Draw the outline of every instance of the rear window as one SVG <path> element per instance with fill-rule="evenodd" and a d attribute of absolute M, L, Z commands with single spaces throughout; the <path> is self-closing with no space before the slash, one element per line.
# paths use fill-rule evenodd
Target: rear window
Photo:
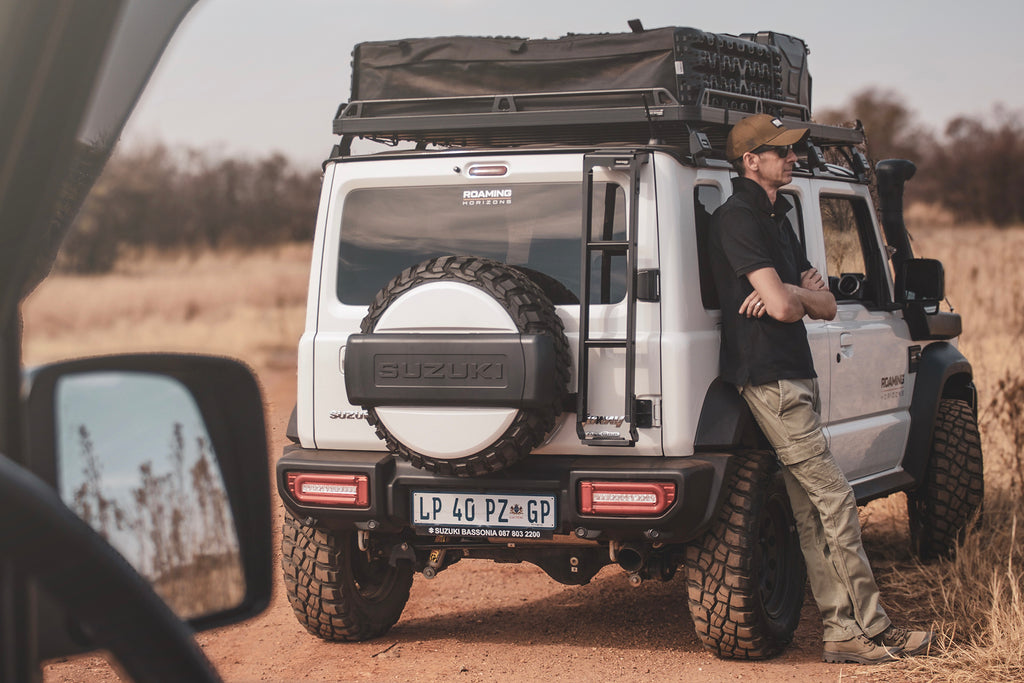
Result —
<path fill-rule="evenodd" d="M 337 296 L 343 304 L 369 306 L 375 294 L 402 270 L 425 260 L 446 255 L 470 255 L 490 258 L 520 268 L 542 287 L 555 304 L 578 303 L 580 283 L 582 192 L 580 183 L 499 184 L 495 185 L 395 187 L 358 189 L 348 193 L 343 206 Z M 625 239 L 626 216 L 624 194 L 620 185 L 595 183 L 592 235 L 605 239 Z M 625 296 L 625 254 L 594 255 L 591 303 L 614 303 Z"/>

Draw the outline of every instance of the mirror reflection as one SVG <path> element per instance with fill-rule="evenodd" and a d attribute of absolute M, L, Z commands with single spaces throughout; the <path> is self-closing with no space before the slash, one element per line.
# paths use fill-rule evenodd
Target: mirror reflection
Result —
<path fill-rule="evenodd" d="M 56 391 L 57 471 L 61 499 L 125 557 L 179 617 L 188 619 L 239 606 L 246 591 L 239 546 L 226 489 L 206 426 L 191 393 L 178 380 L 164 375 L 124 371 L 69 374 L 58 380 Z"/>

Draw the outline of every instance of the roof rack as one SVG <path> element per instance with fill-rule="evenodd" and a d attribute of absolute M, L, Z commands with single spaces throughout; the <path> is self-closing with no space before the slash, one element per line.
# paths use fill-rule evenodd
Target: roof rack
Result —
<path fill-rule="evenodd" d="M 857 145 L 865 141 L 862 129 L 826 125 L 812 122 L 807 105 L 706 88 L 694 104 L 682 104 L 668 89 L 647 88 L 557 92 L 544 92 L 400 99 L 355 100 L 340 105 L 334 120 L 333 131 L 343 137 L 342 149 L 356 137 L 396 143 L 402 141 L 450 147 L 505 147 L 535 144 L 581 145 L 617 143 L 647 144 L 654 139 L 662 144 L 686 146 L 693 131 L 706 134 L 714 156 L 724 158 L 725 139 L 732 124 L 753 113 L 769 113 L 794 126 L 810 128 L 812 141 L 820 147 Z"/>

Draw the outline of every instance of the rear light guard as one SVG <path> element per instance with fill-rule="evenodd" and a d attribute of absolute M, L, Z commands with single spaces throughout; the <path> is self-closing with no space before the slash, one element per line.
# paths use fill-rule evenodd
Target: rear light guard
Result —
<path fill-rule="evenodd" d="M 364 474 L 336 474 L 312 472 L 287 472 L 286 476 L 287 490 L 298 503 L 350 508 L 366 509 L 370 507 L 369 477 Z"/>
<path fill-rule="evenodd" d="M 648 482 L 626 481 L 580 481 L 579 486 L 579 513 L 587 515 L 616 516 L 660 516 L 671 507 L 676 498 L 676 484 L 672 482 L 654 481 Z"/>

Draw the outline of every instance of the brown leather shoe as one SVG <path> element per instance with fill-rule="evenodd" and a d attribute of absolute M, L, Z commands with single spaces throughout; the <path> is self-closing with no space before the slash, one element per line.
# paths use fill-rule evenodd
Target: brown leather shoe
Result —
<path fill-rule="evenodd" d="M 912 656 L 927 652 L 933 641 L 934 635 L 932 631 L 912 631 L 891 624 L 886 630 L 872 639 L 876 644 L 897 650 L 900 656 Z"/>
<path fill-rule="evenodd" d="M 896 651 L 886 646 L 881 645 L 862 634 L 848 640 L 842 641 L 830 641 L 825 643 L 822 661 L 834 663 L 854 663 L 870 665 L 889 663 L 897 661 Z"/>

